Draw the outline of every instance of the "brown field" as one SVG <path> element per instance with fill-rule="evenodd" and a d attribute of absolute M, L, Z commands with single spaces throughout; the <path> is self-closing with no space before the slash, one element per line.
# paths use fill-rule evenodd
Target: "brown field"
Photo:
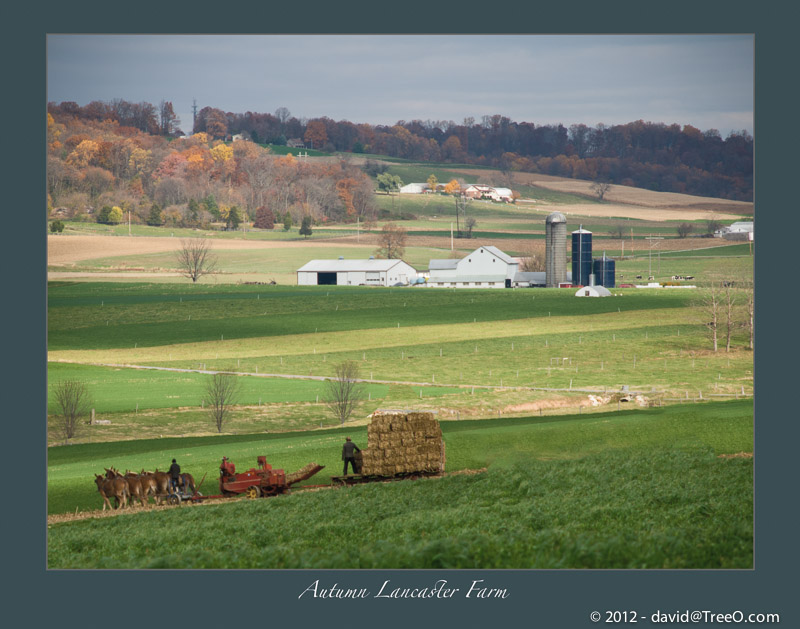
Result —
<path fill-rule="evenodd" d="M 647 220 L 665 221 L 672 220 L 707 220 L 712 218 L 720 220 L 737 220 L 754 214 L 754 204 L 750 202 L 736 201 L 668 192 L 659 192 L 619 185 L 612 185 L 604 198 L 605 203 L 559 205 L 553 208 L 563 213 L 595 217 L 620 217 Z M 592 182 L 548 175 L 514 172 L 513 177 L 516 184 L 534 186 L 556 191 L 591 197 L 595 196 L 591 189 Z M 485 170 L 461 170 L 452 172 L 479 176 L 487 174 Z M 549 206 L 541 204 L 541 210 Z"/>
<path fill-rule="evenodd" d="M 137 237 L 90 235 L 62 236 L 48 235 L 48 265 L 55 266 L 70 265 L 86 260 L 106 257 L 160 253 L 178 250 L 180 246 L 180 238 L 154 237 Z M 326 246 L 327 242 L 289 242 L 215 239 L 212 246 L 214 250 L 230 250 L 292 248 Z M 349 245 L 356 246 L 355 242 Z"/>

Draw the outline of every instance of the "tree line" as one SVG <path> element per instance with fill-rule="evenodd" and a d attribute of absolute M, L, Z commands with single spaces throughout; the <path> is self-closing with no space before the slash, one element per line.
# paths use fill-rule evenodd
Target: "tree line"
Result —
<path fill-rule="evenodd" d="M 255 142 L 243 140 L 228 142 L 202 131 L 187 137 L 164 135 L 125 125 L 113 118 L 96 119 L 55 109 L 47 113 L 47 184 L 49 212 L 58 211 L 59 217 L 113 223 L 131 218 L 133 222 L 154 225 L 201 227 L 220 222 L 233 230 L 241 223 L 259 218 L 260 227 L 270 228 L 276 222 L 287 228 L 301 224 L 306 217 L 314 223 L 367 221 L 374 219 L 373 185 L 362 169 L 343 160 L 303 161 L 289 155 L 276 155 Z M 114 111 L 97 107 L 98 112 Z"/>
<path fill-rule="evenodd" d="M 745 131 L 730 132 L 724 139 L 717 129 L 700 130 L 689 125 L 639 121 L 616 125 L 556 124 L 538 125 L 532 122 L 516 122 L 503 115 L 483 116 L 480 120 L 465 118 L 460 124 L 450 120 L 425 120 L 399 121 L 394 125 L 372 125 L 322 117 L 311 119 L 293 117 L 287 108 L 281 106 L 273 113 L 235 113 L 204 106 L 193 121 L 193 133 L 206 133 L 211 140 L 224 140 L 240 134 L 257 143 L 285 144 L 291 140 L 300 140 L 308 147 L 329 152 L 373 153 L 421 161 L 477 164 L 509 171 L 530 172 L 601 181 L 644 188 L 750 201 L 753 197 L 753 137 Z M 144 103 L 129 103 L 118 99 L 107 103 L 93 102 L 83 108 L 74 103 L 48 104 L 48 111 L 56 117 L 67 115 L 81 120 L 116 121 L 120 126 L 162 136 L 181 135 L 171 102 L 162 101 L 158 107 Z"/>

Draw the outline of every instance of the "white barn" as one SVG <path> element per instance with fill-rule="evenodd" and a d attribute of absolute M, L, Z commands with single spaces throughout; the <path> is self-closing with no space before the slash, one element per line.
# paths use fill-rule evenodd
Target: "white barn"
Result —
<path fill-rule="evenodd" d="M 514 281 L 518 273 L 519 262 L 493 246 L 482 246 L 460 260 L 454 259 L 434 259 L 429 262 L 429 275 L 426 285 L 433 287 L 486 288 L 509 288 L 514 285 Z"/>
<path fill-rule="evenodd" d="M 396 284 L 407 284 L 416 280 L 418 276 L 416 269 L 400 259 L 386 259 L 350 260 L 340 258 L 336 260 L 311 260 L 297 271 L 297 285 L 343 285 L 392 286 Z"/>
<path fill-rule="evenodd" d="M 429 183 L 409 183 L 399 188 L 399 192 L 403 194 L 421 194 L 431 189 Z"/>

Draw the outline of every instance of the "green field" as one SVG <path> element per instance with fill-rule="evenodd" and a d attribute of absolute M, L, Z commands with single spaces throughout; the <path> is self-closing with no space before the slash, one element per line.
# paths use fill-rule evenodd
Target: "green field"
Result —
<path fill-rule="evenodd" d="M 227 504 L 130 511 L 133 515 L 48 525 L 48 565 L 52 568 L 728 568 L 752 568 L 752 458 L 720 459 L 718 455 L 752 451 L 752 403 L 729 402 L 590 417 L 532 418 L 442 423 L 450 472 L 488 467 L 486 472 L 428 480 L 368 485 L 253 501 L 231 500 Z M 292 471 L 313 460 L 327 467 L 307 483 L 325 483 L 339 468 L 338 454 L 344 433 L 342 429 L 298 434 L 159 440 L 51 448 L 49 452 L 48 512 L 67 514 L 100 506 L 91 475 L 110 465 L 123 469 L 163 467 L 174 456 L 198 479 L 207 474 L 205 493 L 212 493 L 219 459 L 225 454 L 242 470 L 263 453 L 272 464 Z M 346 431 L 358 443 L 365 444 L 364 428 Z M 348 513 L 348 523 L 340 523 L 333 514 Z M 169 541 L 153 532 L 170 529 Z M 281 527 L 267 526 L 278 519 Z"/>

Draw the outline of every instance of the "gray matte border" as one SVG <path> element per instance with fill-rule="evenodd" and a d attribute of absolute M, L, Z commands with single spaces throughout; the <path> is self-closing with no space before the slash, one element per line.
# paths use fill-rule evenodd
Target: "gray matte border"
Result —
<path fill-rule="evenodd" d="M 361 2 L 277 6 L 267 3 L 141 2 L 114 6 L 92 0 L 79 5 L 30 3 L 5 9 L 4 63 L 6 67 L 7 155 L 19 146 L 6 187 L 6 249 L 7 283 L 5 364 L 14 368 L 6 393 L 19 392 L 6 414 L 4 442 L 12 457 L 7 472 L 5 523 L 9 528 L 5 567 L 11 586 L 4 616 L 22 626 L 66 622 L 88 626 L 138 626 L 146 623 L 233 627 L 247 621 L 284 628 L 354 624 L 384 627 L 498 626 L 591 627 L 590 611 L 637 609 L 641 613 L 699 610 L 780 613 L 784 624 L 797 616 L 796 594 L 790 585 L 797 555 L 795 470 L 791 448 L 797 440 L 797 422 L 784 411 L 783 391 L 792 391 L 777 354 L 790 312 L 773 306 L 779 280 L 764 269 L 788 268 L 773 259 L 778 251 L 776 231 L 781 213 L 797 203 L 788 188 L 797 165 L 788 157 L 796 111 L 796 88 L 788 75 L 799 54 L 790 16 L 766 8 L 759 13 L 747 3 L 717 1 L 660 3 L 578 1 L 545 7 L 505 2 L 474 6 L 450 2 L 389 5 Z M 45 451 L 46 379 L 46 227 L 44 210 L 29 205 L 44 183 L 45 34 L 49 32 L 228 32 L 420 32 L 480 33 L 756 33 L 756 197 L 761 211 L 779 215 L 759 226 L 757 391 L 756 414 L 756 569 L 745 571 L 250 571 L 46 571 Z M 297 600 L 298 595 L 315 580 L 376 591 L 386 578 L 398 586 L 425 586 L 441 578 L 460 588 L 477 578 L 511 593 L 506 600 L 344 601 Z M 140 605 L 120 604 L 124 586 L 153 594 Z M 23 304 L 10 312 L 9 304 Z"/>

